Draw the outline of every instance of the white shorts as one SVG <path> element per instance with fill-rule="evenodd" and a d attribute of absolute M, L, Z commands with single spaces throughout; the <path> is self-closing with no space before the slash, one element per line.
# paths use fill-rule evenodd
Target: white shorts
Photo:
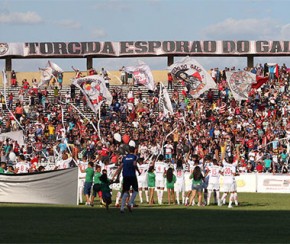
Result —
<path fill-rule="evenodd" d="M 143 179 L 139 179 L 141 180 L 138 180 L 138 188 L 148 188 L 148 184 L 147 180 Z"/>
<path fill-rule="evenodd" d="M 220 188 L 220 184 L 218 183 L 209 183 L 207 189 L 211 191 L 215 190 L 219 190 Z"/>
<path fill-rule="evenodd" d="M 224 187 L 224 192 L 235 192 L 237 190 L 237 186 L 235 182 L 231 183 L 228 183 L 224 184 L 223 189 Z"/>
<path fill-rule="evenodd" d="M 175 191 L 181 192 L 185 191 L 185 185 L 184 181 L 176 181 L 175 186 Z"/>
<path fill-rule="evenodd" d="M 192 189 L 192 179 L 189 179 L 190 173 L 188 172 L 186 172 L 184 176 L 184 187 L 186 192 L 191 191 Z"/>
<path fill-rule="evenodd" d="M 155 185 L 157 187 L 164 188 L 165 186 L 165 179 L 163 178 L 156 178 Z"/>
<path fill-rule="evenodd" d="M 79 187 L 84 187 L 85 179 L 83 179 L 79 178 Z"/>

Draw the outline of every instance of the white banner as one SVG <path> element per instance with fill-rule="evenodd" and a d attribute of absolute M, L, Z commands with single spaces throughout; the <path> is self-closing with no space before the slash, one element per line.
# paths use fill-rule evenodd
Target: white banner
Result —
<path fill-rule="evenodd" d="M 216 88 L 216 84 L 215 82 L 206 70 L 195 60 L 189 57 L 186 57 L 180 61 L 175 63 L 168 68 L 172 75 L 175 80 L 179 81 L 186 87 L 187 91 L 187 93 L 191 95 L 193 98 L 197 98 L 203 93 L 208 90 L 212 88 Z"/>
<path fill-rule="evenodd" d="M 20 146 L 24 145 L 24 140 L 23 131 L 21 130 L 17 131 L 14 131 L 5 133 L 1 133 L 0 135 L 0 139 L 2 140 L 6 140 L 4 139 L 9 138 L 13 140 L 17 141 Z"/>
<path fill-rule="evenodd" d="M 237 186 L 237 192 L 256 192 L 257 184 L 256 174 L 242 174 L 240 175 L 235 177 L 236 182 Z M 220 189 L 222 193 L 224 191 L 223 186 L 223 176 L 221 176 L 220 179 Z"/>
<path fill-rule="evenodd" d="M 255 40 L 212 40 L 208 41 L 204 40 L 200 40 L 160 41 L 145 41 L 97 42 L 38 42 L 16 43 L 0 43 L 0 56 L 36 57 L 42 57 L 46 56 L 53 57 L 75 57 L 98 56 L 114 57 L 123 56 L 127 57 L 142 56 L 157 56 L 169 54 L 176 55 L 199 55 L 214 56 L 218 55 L 235 56 L 244 56 L 248 54 L 274 55 L 285 54 L 289 55 L 290 51 L 290 40 L 283 41 Z"/>
<path fill-rule="evenodd" d="M 283 175 L 263 174 L 257 174 L 257 192 L 262 193 L 290 193 L 290 179 L 289 175 Z"/>
<path fill-rule="evenodd" d="M 0 174 L 0 202 L 17 203 L 30 203 L 53 204 L 60 204 L 77 205 L 78 167 L 69 169 L 53 171 L 29 174 L 10 175 L 6 174 Z"/>

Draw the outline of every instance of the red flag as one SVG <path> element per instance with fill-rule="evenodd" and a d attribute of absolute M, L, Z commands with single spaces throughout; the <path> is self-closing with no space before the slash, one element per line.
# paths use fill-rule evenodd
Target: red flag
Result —
<path fill-rule="evenodd" d="M 275 75 L 278 79 L 279 77 L 279 68 L 278 64 L 276 64 L 275 71 Z"/>
<path fill-rule="evenodd" d="M 267 82 L 268 81 L 268 77 L 266 77 L 256 76 L 256 83 L 253 83 L 251 87 L 257 89 Z"/>

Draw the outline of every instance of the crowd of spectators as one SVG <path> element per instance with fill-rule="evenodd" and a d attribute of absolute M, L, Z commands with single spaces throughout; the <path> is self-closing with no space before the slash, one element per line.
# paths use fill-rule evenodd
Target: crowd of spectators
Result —
<path fill-rule="evenodd" d="M 16 77 L 13 76 L 12 86 L 18 86 L 17 93 L 8 92 L 5 99 L 3 89 L 0 95 L 0 133 L 15 131 L 19 129 L 23 130 L 26 145 L 21 145 L 16 141 L 8 138 L 0 141 L 1 162 L 5 162 L 10 168 L 9 172 L 22 173 L 15 167 L 19 161 L 24 161 L 29 165 L 26 171 L 52 170 L 61 166 L 55 167 L 55 159 L 67 160 L 69 157 L 74 159 L 64 167 L 71 167 L 86 158 L 90 161 L 100 160 L 107 165 L 118 164 L 122 155 L 126 153 L 128 142 L 133 141 L 138 154 L 142 158 L 152 160 L 160 154 L 164 154 L 170 163 L 174 163 L 180 158 L 185 159 L 197 154 L 202 161 L 208 157 L 220 160 L 224 158 L 233 157 L 238 163 L 240 173 L 260 172 L 287 173 L 288 168 L 290 129 L 290 101 L 288 92 L 290 79 L 285 63 L 280 68 L 278 78 L 269 74 L 265 66 L 259 65 L 253 68 L 245 68 L 250 72 L 263 76 L 269 76 L 268 82 L 258 89 L 251 89 L 248 100 L 239 103 L 234 99 L 226 81 L 226 69 L 221 71 L 217 67 L 210 70 L 211 75 L 217 84 L 217 89 L 208 91 L 196 99 L 191 98 L 177 81 L 170 81 L 169 91 L 174 113 L 165 115 L 159 105 L 159 91 L 161 85 L 157 84 L 155 91 L 148 91 L 143 87 L 134 87 L 124 80 L 124 85 L 116 86 L 110 86 L 107 72 L 105 72 L 113 100 L 111 106 L 103 105 L 100 110 L 100 116 L 91 112 L 87 104 L 86 97 L 72 84 L 67 92 L 63 93 L 62 86 L 55 82 L 52 87 L 38 88 L 39 82 L 35 79 L 29 82 L 25 79 L 20 83 L 15 81 Z M 9 109 L 14 115 L 7 111 L 5 100 Z M 117 139 L 116 135 L 121 136 L 121 141 Z"/>

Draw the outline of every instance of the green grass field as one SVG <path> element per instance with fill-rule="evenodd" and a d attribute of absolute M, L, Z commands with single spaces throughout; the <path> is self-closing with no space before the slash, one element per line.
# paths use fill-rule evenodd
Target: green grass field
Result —
<path fill-rule="evenodd" d="M 135 243 L 263 243 L 290 243 L 290 196 L 286 194 L 271 194 L 239 193 L 240 206 L 229 209 L 225 206 L 188 207 L 175 205 L 149 206 L 145 204 L 133 209 L 133 213 L 120 214 L 119 209 L 112 207 L 107 211 L 97 205 L 91 207 L 82 205 L 74 207 L 68 206 L 21 204 L 1 204 L 1 243 L 8 243 Z"/>

